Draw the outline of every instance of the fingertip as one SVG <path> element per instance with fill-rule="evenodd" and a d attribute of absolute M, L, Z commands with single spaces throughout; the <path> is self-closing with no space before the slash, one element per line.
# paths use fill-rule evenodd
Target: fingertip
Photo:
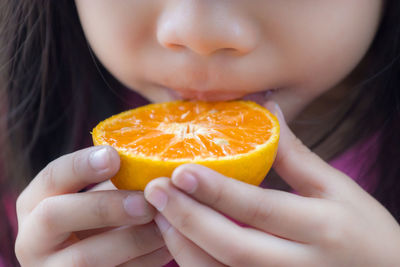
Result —
<path fill-rule="evenodd" d="M 295 135 L 289 127 L 287 123 L 283 113 L 280 107 L 276 102 L 272 101 L 268 101 L 264 106 L 272 113 L 276 116 L 279 122 L 280 128 L 280 135 L 278 149 L 278 155 L 282 154 L 282 150 L 288 149 L 292 144 L 294 140 L 298 140 L 297 139 Z"/>
<path fill-rule="evenodd" d="M 170 178 L 166 177 L 158 177 L 160 178 L 156 178 L 147 183 L 144 190 L 144 194 L 146 197 L 146 192 L 150 191 L 157 187 L 162 187 L 166 186 L 166 184 L 170 182 Z"/>
<path fill-rule="evenodd" d="M 172 180 L 173 181 L 175 181 L 179 178 L 177 177 L 183 175 L 186 173 L 190 173 L 194 175 L 195 176 L 200 177 L 212 175 L 214 174 L 216 175 L 220 174 L 218 172 L 206 166 L 200 164 L 192 163 L 186 163 L 176 167 L 171 176 Z"/>
<path fill-rule="evenodd" d="M 201 171 L 202 168 L 206 168 L 207 167 L 198 164 L 192 163 L 185 163 L 175 168 L 171 176 L 172 178 L 177 175 L 178 175 L 183 172 L 190 171 L 196 172 L 197 171 Z"/>
<path fill-rule="evenodd" d="M 167 187 L 170 180 L 169 178 L 162 177 L 153 180 L 149 182 L 146 186 L 144 190 L 144 195 L 145 199 L 159 211 L 163 211 L 168 201 Z"/>
<path fill-rule="evenodd" d="M 96 146 L 92 147 L 88 157 L 89 164 L 92 169 L 93 170 L 98 173 L 106 173 L 111 175 L 116 173 L 119 169 L 120 165 L 120 158 L 118 153 L 113 147 L 109 146 Z"/>
<path fill-rule="evenodd" d="M 151 221 L 154 217 L 156 213 L 156 212 L 153 206 L 148 203 L 141 192 L 134 192 L 130 194 L 123 200 L 123 207 L 125 211 L 130 217 L 135 218 L 142 218 L 140 219 L 144 222 L 141 223 L 147 223 Z"/>
<path fill-rule="evenodd" d="M 277 103 L 273 101 L 269 101 L 265 103 L 264 106 L 266 108 L 278 118 L 280 124 L 286 125 L 287 124 L 285 118 L 281 109 L 278 103 Z"/>
<path fill-rule="evenodd" d="M 120 156 L 116 149 L 110 146 L 106 146 L 108 150 L 109 148 L 110 158 L 110 166 L 111 170 L 109 170 L 113 173 L 117 173 L 119 171 L 120 167 L 120 160 L 121 162 Z"/>
<path fill-rule="evenodd" d="M 281 168 L 291 167 L 295 167 L 296 162 L 291 162 L 288 164 L 284 164 L 292 158 L 287 155 L 293 155 L 294 152 L 302 150 L 304 146 L 300 140 L 296 136 L 292 131 L 289 126 L 288 126 L 282 111 L 280 107 L 276 102 L 272 101 L 268 101 L 264 106 L 272 113 L 276 116 L 279 122 L 280 130 L 278 148 L 276 157 L 273 164 L 273 168 L 279 173 L 282 172 Z"/>
<path fill-rule="evenodd" d="M 120 161 L 120 157 L 118 152 L 114 147 L 107 145 L 105 145 L 100 147 L 103 147 L 109 150 L 109 152 L 114 159 Z"/>
<path fill-rule="evenodd" d="M 190 163 L 188 164 L 184 164 L 176 168 L 173 173 L 171 179 L 173 184 L 180 189 L 189 194 L 195 193 L 199 187 L 200 183 L 201 185 L 207 184 L 206 180 L 212 177 L 222 177 L 222 174 L 206 166 L 199 164 Z M 215 178 L 214 181 L 215 183 Z"/>
<path fill-rule="evenodd" d="M 276 114 L 276 109 L 277 103 L 273 101 L 270 100 L 266 102 L 263 106 L 269 110 L 269 111 L 275 115 L 276 115 L 275 112 Z"/>
<path fill-rule="evenodd" d="M 96 147 L 89 155 L 89 163 L 93 170 L 97 172 L 100 172 L 108 169 L 109 168 L 110 154 L 107 149 L 108 148 L 102 147 L 98 148 Z"/>
<path fill-rule="evenodd" d="M 175 172 L 174 173 L 171 179 L 173 184 L 179 188 L 180 189 L 190 194 L 194 193 L 197 189 L 198 183 L 197 179 L 194 174 L 189 171 L 186 170 L 181 168 Z"/>

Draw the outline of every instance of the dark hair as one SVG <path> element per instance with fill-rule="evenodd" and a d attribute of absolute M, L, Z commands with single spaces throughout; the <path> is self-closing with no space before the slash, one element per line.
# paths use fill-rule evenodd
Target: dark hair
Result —
<path fill-rule="evenodd" d="M 45 0 L 26 0 L 22 1 L 4 0 L 0 6 L 0 92 L 0 107 L 6 107 L 6 114 L 0 114 L 0 129 L 4 128 L 0 133 L 0 144 L 4 149 L 0 157 L 4 172 L 0 176 L 0 197 L 10 192 L 18 193 L 47 163 L 63 154 L 88 146 L 87 137 L 97 122 L 122 110 L 121 104 L 128 97 L 137 99 L 136 105 L 147 103 L 145 99 L 125 88 L 106 71 L 90 51 L 81 28 L 74 1 L 68 0 L 51 1 Z M 12 256 L 7 258 L 15 261 L 11 226 L 7 225 L 8 229 L 4 227 L 0 228 L 0 246 L 7 244 L 0 252 Z M 0 201 L 0 218 L 7 218 L 3 205 Z"/>
<path fill-rule="evenodd" d="M 6 179 L 0 179 L 0 197 L 13 189 L 18 192 L 25 185 L 50 161 L 64 154 L 89 145 L 83 141 L 82 134 L 88 134 L 96 122 L 122 110 L 121 105 L 126 94 L 133 94 L 138 100 L 137 105 L 145 104 L 146 100 L 126 89 L 105 70 L 91 52 L 81 28 L 74 1 L 68 0 L 51 1 L 39 0 L 27 0 L 21 1 L 3 0 L 0 9 L 0 110 L 0 129 L 0 137 L 3 153 L 0 157 Z M 357 126 L 341 142 L 343 148 L 379 130 L 380 149 L 376 163 L 381 178 L 375 196 L 400 220 L 400 169 L 396 163 L 400 161 L 399 137 L 400 133 L 400 95 L 399 86 L 400 65 L 399 61 L 400 15 L 400 1 L 388 0 L 386 4 L 385 13 L 376 37 L 364 61 L 369 64 L 359 64 L 366 67 L 357 69 L 352 76 L 365 79 L 355 86 L 339 113 L 340 115 L 332 128 L 314 146 L 319 147 L 351 117 L 355 120 Z M 12 247 L 14 241 L 12 236 L 0 236 L 1 244 L 10 244 L 0 252 L 9 255 L 9 261 L 17 265 Z M 6 218 L 4 209 L 0 203 L 0 217 Z M 6 227 L 11 225 L 7 225 L 0 229 L 0 233 L 7 233 Z M 336 149 L 336 154 L 343 151 Z"/>
<path fill-rule="evenodd" d="M 340 127 L 346 124 L 347 120 L 351 120 L 351 127 L 342 133 L 342 138 L 335 143 L 339 149 L 332 149 L 336 155 L 343 149 L 373 136 L 377 143 L 364 153 L 372 152 L 377 154 L 373 162 L 368 162 L 369 166 L 364 165 L 365 169 L 361 175 L 367 176 L 375 172 L 379 178 L 376 187 L 372 193 L 375 198 L 388 209 L 398 222 L 400 222 L 400 166 L 396 164 L 400 161 L 400 28 L 400 1 L 384 1 L 385 7 L 381 23 L 373 43 L 363 60 L 350 76 L 350 83 L 356 81 L 346 100 L 340 107 L 339 112 L 335 113 L 338 117 L 332 128 L 312 146 L 316 148 L 336 132 L 340 131 Z"/>
<path fill-rule="evenodd" d="M 400 1 L 386 1 L 386 15 L 383 19 L 380 30 L 372 47 L 372 51 L 380 51 L 372 54 L 369 64 L 369 78 L 365 82 L 365 91 L 361 89 L 359 103 L 364 106 L 366 113 L 358 115 L 358 122 L 355 133 L 355 137 L 365 131 L 369 133 L 379 130 L 379 149 L 375 165 L 380 178 L 378 182 L 378 186 L 373 194 L 392 214 L 400 222 L 400 166 L 396 164 L 400 163 L 400 53 Z"/>

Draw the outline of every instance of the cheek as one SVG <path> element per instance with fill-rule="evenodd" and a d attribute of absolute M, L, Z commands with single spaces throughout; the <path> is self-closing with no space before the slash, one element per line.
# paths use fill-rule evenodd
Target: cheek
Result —
<path fill-rule="evenodd" d="M 375 35 L 379 22 L 382 5 L 382 1 L 374 0 L 338 0 L 328 4 L 325 0 L 317 8 L 319 12 L 308 13 L 306 12 L 296 18 L 296 23 L 291 23 L 291 27 L 287 27 L 287 37 L 282 45 L 287 47 L 286 62 L 292 62 L 287 67 L 293 74 L 294 83 L 304 85 L 316 95 L 320 94 L 334 86 L 345 78 L 358 64 L 366 53 Z"/>
<path fill-rule="evenodd" d="M 78 11 L 83 29 L 90 45 L 98 58 L 107 69 L 118 79 L 122 82 L 126 81 L 128 77 L 134 74 L 132 59 L 140 57 L 143 53 L 149 42 L 148 33 L 152 31 L 154 20 L 156 10 L 144 1 L 140 0 L 126 1 L 92 0 L 76 0 Z"/>

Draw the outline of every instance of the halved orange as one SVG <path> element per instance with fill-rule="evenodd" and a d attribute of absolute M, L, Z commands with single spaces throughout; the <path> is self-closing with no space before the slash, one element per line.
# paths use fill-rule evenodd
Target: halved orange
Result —
<path fill-rule="evenodd" d="M 271 167 L 276 155 L 280 130 L 277 118 L 265 108 L 253 102 L 240 100 L 223 102 L 180 101 L 151 104 L 117 114 L 101 122 L 93 129 L 92 136 L 95 145 L 111 145 L 120 153 L 121 165 L 119 172 L 111 180 L 117 188 L 129 190 L 143 190 L 148 182 L 157 177 L 170 177 L 174 169 L 178 166 L 185 163 L 194 163 L 206 166 L 227 176 L 258 186 L 262 181 Z"/>

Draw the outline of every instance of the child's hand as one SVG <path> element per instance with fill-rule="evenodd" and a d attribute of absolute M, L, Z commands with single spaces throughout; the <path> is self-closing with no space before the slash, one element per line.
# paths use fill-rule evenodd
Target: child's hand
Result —
<path fill-rule="evenodd" d="M 155 224 L 151 223 L 156 211 L 145 201 L 142 192 L 133 192 L 113 190 L 92 190 L 91 192 L 77 193 L 90 184 L 99 183 L 108 179 L 116 173 L 119 167 L 119 157 L 117 152 L 109 147 L 92 147 L 58 158 L 41 171 L 20 196 L 17 202 L 17 208 L 19 228 L 16 244 L 16 254 L 22 266 L 114 266 L 125 263 L 142 266 L 159 266 L 169 261 L 171 257 L 168 252 Z"/>
<path fill-rule="evenodd" d="M 170 179 L 162 178 L 152 181 L 145 190 L 145 197 L 160 210 L 160 214 L 156 215 L 156 221 L 160 228 L 170 252 L 181 266 L 368 266 L 400 266 L 400 227 L 391 215 L 375 200 L 348 177 L 330 166 L 306 148 L 291 132 L 284 121 L 282 115 L 278 114 L 281 124 L 281 140 L 274 168 L 300 195 L 260 188 L 229 179 L 207 168 L 196 165 L 188 165 L 178 168 Z M 240 227 L 222 214 L 244 223 L 252 227 Z"/>

